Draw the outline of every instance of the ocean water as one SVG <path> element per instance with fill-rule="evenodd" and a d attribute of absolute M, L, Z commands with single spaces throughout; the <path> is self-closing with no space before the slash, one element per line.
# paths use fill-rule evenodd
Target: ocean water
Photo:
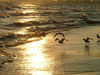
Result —
<path fill-rule="evenodd" d="M 43 3 L 31 2 L 33 3 L 27 2 L 15 2 L 17 3 L 11 2 L 0 2 L 0 39 L 2 46 L 0 47 L 4 46 L 4 47 L 0 49 L 0 53 L 1 53 L 0 57 L 1 69 L 4 68 L 0 72 L 2 72 L 2 75 L 7 73 L 4 73 L 4 70 L 8 70 L 7 74 L 8 73 L 10 69 L 10 71 L 9 75 L 12 75 L 14 72 L 14 75 L 17 75 L 21 73 L 23 75 L 44 75 L 61 74 L 74 74 L 78 73 L 98 71 L 98 67 L 96 70 L 92 69 L 91 71 L 91 68 L 87 69 L 86 68 L 87 65 L 85 63 L 82 64 L 73 58 L 75 56 L 66 55 L 65 49 L 63 47 L 62 51 L 60 51 L 60 47 L 58 50 L 54 47 L 58 45 L 61 47 L 61 45 L 57 44 L 55 45 L 55 43 L 51 42 L 49 44 L 48 40 L 45 42 L 44 42 L 46 35 L 58 32 L 67 31 L 69 32 L 75 28 L 77 29 L 81 27 L 92 26 L 99 26 L 100 24 L 100 5 L 98 4 L 65 4 L 47 3 Z M 66 64 L 67 59 L 69 60 L 68 64 L 70 65 L 68 66 L 63 69 L 65 62 Z M 78 66 L 72 66 L 79 63 L 82 67 L 83 67 L 83 70 L 80 70 L 81 67 Z M 59 58 L 61 58 L 62 59 L 64 63 L 63 64 L 57 62 L 62 62 Z M 73 65 L 73 63 L 69 64 L 69 61 L 70 62 L 74 62 L 72 61 L 76 62 Z M 54 58 L 50 56 L 53 55 L 57 59 L 52 59 Z M 15 65 L 16 62 L 17 63 L 19 64 L 16 64 L 15 68 L 11 65 Z M 83 65 L 85 64 L 85 68 L 86 70 L 85 72 Z M 63 57 L 58 57 L 59 53 L 62 53 L 59 55 Z M 59 52 L 57 54 L 54 50 L 55 50 Z M 70 69 L 68 71 L 64 70 L 66 69 Z M 68 57 L 65 61 L 64 57 L 65 58 Z M 25 61 L 29 59 L 31 61 Z M 95 61 L 94 63 L 90 63 L 92 64 L 96 63 Z M 59 67 L 60 64 L 63 65 Z M 75 68 L 76 67 L 77 71 L 76 72 Z M 54 43 L 55 46 L 52 46 Z M 50 50 L 52 50 L 53 49 L 52 53 Z M 71 57 L 73 60 L 70 60 Z M 93 61 L 94 59 L 90 60 Z M 71 68 L 71 69 L 68 68 L 72 67 Z M 45 45 L 48 44 L 50 45 Z M 10 62 L 12 63 L 8 63 L 9 62 Z M 57 69 L 60 68 L 62 69 Z M 34 44 L 34 48 L 33 46 Z M 47 52 L 46 50 L 47 48 Z M 20 64 L 20 68 L 19 66 Z"/>
<path fill-rule="evenodd" d="M 27 41 L 27 39 L 31 38 L 32 37 L 38 36 L 42 36 L 42 34 L 49 33 L 55 30 L 59 31 L 59 29 L 66 30 L 70 30 L 70 28 L 78 27 L 82 26 L 91 25 L 98 25 L 96 24 L 100 23 L 100 8 L 99 4 L 89 4 L 91 5 L 85 4 L 60 4 L 40 3 L 18 3 L 4 2 L 0 2 L 0 41 L 4 43 L 5 44 L 9 44 L 11 42 L 16 42 L 20 41 L 20 42 L 24 40 Z M 39 30 L 37 27 L 37 26 L 41 28 Z M 9 46 L 11 46 L 10 44 Z M 10 38 L 12 39 L 9 39 Z"/>
<path fill-rule="evenodd" d="M 98 25 L 96 24 L 100 23 L 100 8 L 99 4 L 89 4 L 91 5 L 85 4 L 60 4 L 40 3 L 18 3 L 4 2 L 0 2 L 0 41 L 4 43 L 5 44 L 9 44 L 11 42 L 16 42 L 20 41 L 20 42 L 24 40 L 27 41 L 27 39 L 32 38 L 30 37 L 42 36 L 55 30 L 59 31 L 59 29 L 66 30 L 70 30 L 70 28 L 78 27 L 82 26 L 91 25 Z M 39 27 L 40 29 L 36 28 Z M 12 39 L 9 39 L 10 38 Z"/>

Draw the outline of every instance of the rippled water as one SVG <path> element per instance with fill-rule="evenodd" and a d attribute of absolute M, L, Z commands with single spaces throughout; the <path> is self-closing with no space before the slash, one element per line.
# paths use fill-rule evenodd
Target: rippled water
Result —
<path fill-rule="evenodd" d="M 64 74 L 73 74 L 89 72 L 100 71 L 99 69 L 100 65 L 99 64 L 100 61 L 99 56 L 100 58 L 99 51 L 99 44 L 96 44 L 97 40 L 93 41 L 93 44 L 90 46 L 84 46 L 83 39 L 81 42 L 80 40 L 86 37 L 93 37 L 96 39 L 95 37 L 98 32 L 99 35 L 100 15 L 100 5 L 98 4 L 89 4 L 91 5 L 85 4 L 57 4 L 43 3 L 45 4 L 39 3 L 34 3 L 36 2 L 30 3 L 17 3 L 5 2 L 1 2 L 0 5 L 0 40 L 3 45 L 6 47 L 0 49 L 0 54 L 1 52 L 0 58 L 0 62 L 2 67 L 0 71 L 2 75 L 6 74 L 13 75 L 11 74 L 17 75 L 21 73 L 23 75 L 43 75 Z M 60 44 L 57 42 L 55 42 L 53 37 L 56 32 L 63 32 L 69 41 L 68 43 L 64 42 L 64 44 Z M 93 27 L 87 28 L 89 27 L 87 26 L 95 26 Z M 77 28 L 76 29 L 76 30 L 73 29 Z M 76 41 L 73 40 L 76 39 Z M 96 50 L 96 51 L 93 50 L 97 49 Z M 86 54 L 83 53 L 85 52 Z M 12 63 L 7 63 L 10 62 Z"/>
<path fill-rule="evenodd" d="M 22 38 L 23 39 L 25 40 L 35 36 L 40 36 L 44 33 L 46 33 L 46 34 L 55 30 L 60 30 L 58 29 L 66 30 L 70 30 L 70 28 L 83 26 L 88 25 L 98 25 L 96 24 L 100 23 L 100 8 L 98 4 L 89 4 L 91 5 L 83 4 L 51 4 L 47 3 L 43 4 L 39 3 L 19 3 L 1 2 L 0 5 L 0 38 L 2 41 L 3 42 L 6 44 L 8 44 L 4 42 L 6 41 L 7 42 L 9 37 L 13 39 L 9 40 L 8 45 L 12 40 L 12 42 L 19 41 L 23 42 Z M 36 26 L 40 27 L 40 29 L 38 29 L 37 31 Z M 30 37 L 27 37 L 28 36 Z"/>

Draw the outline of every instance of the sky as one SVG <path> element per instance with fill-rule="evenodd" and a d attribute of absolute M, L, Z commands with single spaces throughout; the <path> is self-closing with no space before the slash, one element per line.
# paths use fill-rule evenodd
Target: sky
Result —
<path fill-rule="evenodd" d="M 36 0 L 0 0 L 1 1 L 38 1 Z"/>
<path fill-rule="evenodd" d="M 17 1 L 17 2 L 21 2 L 22 1 L 22 2 L 31 2 L 32 1 L 33 2 L 33 1 L 57 1 L 57 0 L 0 0 L 0 1 Z M 79 1 L 83 1 L 83 0 L 79 0 Z M 91 1 L 91 0 L 87 0 L 87 1 Z M 69 0 L 69 1 L 72 1 L 72 0 Z M 94 0 L 94 1 L 97 1 L 97 0 Z M 58 0 L 59 2 L 60 0 Z M 64 0 L 67 1 L 67 0 Z M 78 0 L 75 1 L 78 1 Z M 86 1 L 86 0 L 85 0 Z M 93 1 L 93 0 L 92 0 Z M 99 1 L 99 0 L 98 1 Z"/>
<path fill-rule="evenodd" d="M 0 0 L 1 1 L 10 1 L 8 0 Z"/>
<path fill-rule="evenodd" d="M 0 0 L 1 1 L 58 1 L 56 0 Z"/>
<path fill-rule="evenodd" d="M 9 0 L 12 1 L 39 1 L 37 0 Z"/>

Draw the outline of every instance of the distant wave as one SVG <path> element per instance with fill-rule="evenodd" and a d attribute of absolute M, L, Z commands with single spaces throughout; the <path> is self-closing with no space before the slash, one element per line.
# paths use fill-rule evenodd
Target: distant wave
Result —
<path fill-rule="evenodd" d="M 50 20 L 44 22 L 36 21 L 32 21 L 22 22 L 24 23 L 20 22 L 15 22 L 11 24 L 6 25 L 4 26 L 8 26 L 11 27 L 9 26 L 14 27 L 23 27 L 34 26 L 38 25 L 39 26 L 53 24 L 57 24 L 62 25 L 68 23 L 75 22 L 75 20 L 74 19 L 70 20 L 58 21 L 60 20 L 54 20 L 50 19 Z"/>
<path fill-rule="evenodd" d="M 89 17 L 89 15 L 84 14 L 82 15 L 72 16 L 68 16 L 68 18 L 77 18 L 84 19 L 88 19 Z"/>
<path fill-rule="evenodd" d="M 8 14 L 0 14 L 0 18 L 12 17 L 11 16 L 11 15 L 7 13 Z"/>
<path fill-rule="evenodd" d="M 11 26 L 22 27 L 33 26 L 33 25 L 27 22 L 25 23 L 17 22 L 15 22 L 13 23 L 5 26 Z"/>
<path fill-rule="evenodd" d="M 37 41 L 42 39 L 41 36 L 45 36 L 47 34 L 44 32 L 40 32 L 36 33 L 26 34 L 21 34 L 9 33 L 1 34 L 0 37 L 0 41 L 4 42 L 3 41 L 5 42 L 3 44 L 7 47 L 17 46 L 18 45 L 28 43 L 33 41 Z M 28 40 L 29 38 L 33 38 L 34 37 L 41 37 L 34 40 Z M 10 40 L 9 41 L 9 39 L 10 39 Z M 16 41 L 15 42 L 15 40 L 16 40 Z"/>
<path fill-rule="evenodd" d="M 93 24 L 100 23 L 100 20 L 96 20 L 84 19 L 84 21 L 90 24 Z"/>
<path fill-rule="evenodd" d="M 26 43 L 31 42 L 34 40 L 29 41 L 28 39 L 30 38 L 37 37 L 46 36 L 47 34 L 52 32 L 61 30 L 62 31 L 67 31 L 71 29 L 73 28 L 71 27 L 77 27 L 77 25 L 73 24 L 75 25 L 69 24 L 64 25 L 60 25 L 56 24 L 58 25 L 52 26 L 42 27 L 41 24 L 39 28 L 39 26 L 34 27 L 36 26 L 32 27 L 31 27 L 27 29 L 26 30 L 26 34 L 21 34 L 9 33 L 1 34 L 0 37 L 0 41 L 6 41 L 4 42 L 5 46 L 10 47 L 15 46 Z M 19 25 L 23 25 L 19 23 L 15 23 L 15 24 L 21 26 Z M 73 20 L 70 20 L 71 23 Z M 64 21 L 67 22 L 69 23 L 69 21 Z M 16 41 L 17 42 L 14 41 L 15 39 Z"/>
<path fill-rule="evenodd" d="M 12 10 L 12 8 L 8 6 L 4 8 L 7 10 Z"/>
<path fill-rule="evenodd" d="M 30 13 L 29 11 L 29 13 L 17 12 L 15 13 L 10 13 L 12 17 L 13 16 L 28 16 L 36 14 L 34 13 Z"/>

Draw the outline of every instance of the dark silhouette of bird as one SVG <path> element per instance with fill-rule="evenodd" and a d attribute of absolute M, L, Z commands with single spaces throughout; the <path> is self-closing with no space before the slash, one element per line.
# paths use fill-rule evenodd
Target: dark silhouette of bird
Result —
<path fill-rule="evenodd" d="M 97 33 L 97 37 L 99 40 L 100 37 Z"/>
<path fill-rule="evenodd" d="M 57 33 L 53 36 L 55 37 L 59 34 L 63 36 L 64 40 L 65 38 L 65 37 L 63 33 Z"/>
<path fill-rule="evenodd" d="M 94 39 L 91 38 L 85 38 L 87 39 L 83 39 L 86 43 L 90 43 L 89 39 L 92 40 Z"/>
<path fill-rule="evenodd" d="M 59 39 L 61 38 L 57 38 L 54 40 L 59 42 L 57 43 L 63 43 L 65 41 L 63 40 L 68 41 L 67 38 L 66 40 L 64 34 L 59 32 L 60 33 L 57 33 L 53 36 L 56 37 L 58 35 L 62 35 L 63 38 Z"/>
<path fill-rule="evenodd" d="M 57 43 L 63 43 L 65 41 L 63 40 L 68 41 L 68 40 L 63 38 L 61 39 L 57 38 L 54 40 L 59 42 Z"/>

